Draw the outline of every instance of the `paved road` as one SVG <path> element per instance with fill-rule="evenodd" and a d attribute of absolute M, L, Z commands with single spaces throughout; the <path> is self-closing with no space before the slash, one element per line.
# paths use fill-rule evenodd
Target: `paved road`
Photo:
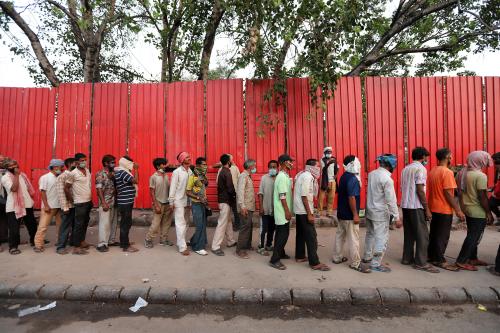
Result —
<path fill-rule="evenodd" d="M 338 308 L 302 308 L 290 306 L 280 307 L 265 307 L 261 306 L 247 307 L 189 307 L 150 305 L 142 309 L 136 314 L 131 313 L 126 305 L 118 305 L 97 303 L 58 303 L 56 308 L 17 319 L 17 310 L 7 309 L 17 303 L 22 308 L 38 304 L 34 301 L 0 300 L 0 331 L 9 333 L 26 332 L 34 333 L 53 332 L 143 332 L 215 332 L 219 333 L 250 332 L 260 333 L 265 332 L 326 332 L 400 332 L 404 330 L 412 332 L 479 332 L 483 333 L 497 332 L 500 325 L 500 308 L 493 306 L 489 307 L 487 312 L 479 311 L 475 305 L 457 306 L 421 307 L 414 306 L 396 307 L 345 306 Z"/>
<path fill-rule="evenodd" d="M 27 244 L 20 247 L 23 253 L 17 256 L 10 255 L 5 251 L 0 254 L 0 281 L 83 284 L 116 284 L 126 286 L 142 284 L 142 278 L 150 278 L 150 286 L 181 287 L 229 288 L 250 287 L 262 288 L 269 287 L 305 287 L 328 288 L 351 287 L 420 287 L 443 286 L 500 286 L 500 278 L 493 276 L 483 268 L 478 272 L 453 272 L 443 271 L 438 274 L 431 274 L 413 269 L 399 264 L 402 249 L 403 235 L 402 230 L 391 231 L 389 249 L 385 261 L 394 269 L 391 274 L 380 273 L 362 274 L 349 269 L 347 265 L 332 265 L 331 272 L 316 272 L 311 270 L 306 263 L 298 264 L 291 260 L 285 261 L 288 266 L 287 271 L 278 271 L 267 266 L 268 257 L 261 256 L 254 252 L 248 260 L 239 259 L 234 254 L 234 248 L 227 249 L 225 258 L 210 254 L 204 258 L 194 253 L 187 257 L 181 256 L 174 247 L 156 246 L 152 249 L 145 249 L 142 242 L 147 228 L 133 227 L 132 238 L 140 249 L 139 253 L 125 254 L 115 247 L 109 253 L 99 253 L 93 248 L 88 256 L 56 255 L 54 246 L 50 247 L 42 254 L 35 254 Z M 479 250 L 480 258 L 493 264 L 500 239 L 500 233 L 493 227 L 488 227 L 482 240 Z M 335 228 L 319 228 L 319 256 L 325 262 L 330 262 Z M 465 230 L 453 231 L 447 253 L 451 257 L 456 257 L 465 236 Z M 286 250 L 292 257 L 294 253 L 295 229 L 292 229 Z M 97 237 L 97 228 L 91 227 L 88 233 L 88 241 L 95 244 Z M 53 243 L 55 229 L 51 227 L 49 231 L 49 238 Z M 215 229 L 209 228 L 209 241 Z M 175 239 L 175 230 L 171 230 L 171 239 Z M 364 228 L 361 228 L 361 239 L 364 240 Z M 257 230 L 255 230 L 253 238 L 256 245 Z M 26 230 L 21 232 L 26 238 Z M 188 236 L 194 231 L 189 229 Z"/>

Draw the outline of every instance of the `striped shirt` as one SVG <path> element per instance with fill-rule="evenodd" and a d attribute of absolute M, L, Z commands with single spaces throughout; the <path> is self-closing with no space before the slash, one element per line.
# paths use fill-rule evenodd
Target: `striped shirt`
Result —
<path fill-rule="evenodd" d="M 129 205 L 133 204 L 136 194 L 136 190 L 133 182 L 134 180 L 133 176 L 126 172 L 122 170 L 115 171 L 115 181 L 117 196 L 117 205 Z"/>
<path fill-rule="evenodd" d="M 424 209 L 417 194 L 417 185 L 424 185 L 424 193 L 427 179 L 427 171 L 421 162 L 415 161 L 408 165 L 403 169 L 401 177 L 401 188 L 402 192 L 401 203 L 401 207 L 407 209 Z"/>

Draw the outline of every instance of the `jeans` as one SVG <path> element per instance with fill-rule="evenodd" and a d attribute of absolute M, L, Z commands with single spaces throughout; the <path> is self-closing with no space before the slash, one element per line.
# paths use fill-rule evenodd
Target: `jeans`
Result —
<path fill-rule="evenodd" d="M 367 261 L 371 261 L 371 267 L 378 267 L 382 264 L 382 260 L 384 255 L 386 251 L 389 238 L 389 221 L 374 221 L 366 218 L 366 226 L 365 247 L 364 254 L 363 258 Z"/>
<path fill-rule="evenodd" d="M 444 256 L 448 243 L 453 219 L 453 215 L 451 214 L 432 213 L 432 217 L 429 236 L 428 257 L 429 261 L 433 263 L 443 263 L 447 261 Z"/>
<path fill-rule="evenodd" d="M 270 215 L 264 215 L 261 217 L 260 234 L 260 248 L 267 247 L 271 247 L 273 243 L 275 229 L 275 225 L 274 216 Z M 266 238 L 266 234 L 267 236 L 267 241 Z"/>
<path fill-rule="evenodd" d="M 73 241 L 73 245 L 76 247 L 80 247 L 82 242 L 85 241 L 87 228 L 90 220 L 90 212 L 92 208 L 92 202 L 87 202 L 85 203 L 75 204 L 75 220 L 72 237 Z"/>
<path fill-rule="evenodd" d="M 306 246 L 307 248 L 307 253 L 310 266 L 315 266 L 321 263 L 320 262 L 317 253 L 318 244 L 317 241 L 317 235 L 316 230 L 314 224 L 309 222 L 306 215 L 296 215 L 296 244 L 295 259 L 304 259 L 306 256 Z"/>
<path fill-rule="evenodd" d="M 28 231 L 30 240 L 30 244 L 34 244 L 34 240 L 37 229 L 37 225 L 36 220 L 34 214 L 33 208 L 26 208 L 26 215 L 20 219 L 16 219 L 15 212 L 11 212 L 7 213 L 8 228 L 9 234 L 9 249 L 15 249 L 19 247 L 20 241 L 20 225 L 21 221 L 23 221 Z"/>
<path fill-rule="evenodd" d="M 283 225 L 276 225 L 275 240 L 273 252 L 270 262 L 274 264 L 278 263 L 282 257 L 285 256 L 285 247 L 289 236 L 290 228 L 290 223 L 288 222 Z"/>
<path fill-rule="evenodd" d="M 466 216 L 467 230 L 467 234 L 456 262 L 460 264 L 466 264 L 468 260 L 474 260 L 478 259 L 478 246 L 480 242 L 486 226 L 486 218 L 475 218 Z"/>
<path fill-rule="evenodd" d="M 70 208 L 67 212 L 61 211 L 62 215 L 62 221 L 59 230 L 57 244 L 56 243 L 57 250 L 64 249 L 66 246 L 69 239 L 70 232 L 73 234 L 72 230 L 74 226 L 75 213 L 75 209 L 74 208 Z"/>
<path fill-rule="evenodd" d="M 429 233 L 427 223 L 425 219 L 425 214 L 423 209 L 403 209 L 404 244 L 403 247 L 403 262 L 408 263 L 413 263 L 419 266 L 423 266 L 427 265 L 427 253 L 429 238 Z"/>
<path fill-rule="evenodd" d="M 359 250 L 359 224 L 354 224 L 354 220 L 345 220 L 339 219 L 336 233 L 335 238 L 335 243 L 333 255 L 333 260 L 337 262 L 341 262 L 343 255 L 343 251 L 344 245 L 347 245 L 351 262 L 350 266 L 358 268 L 361 263 L 361 260 Z"/>
<path fill-rule="evenodd" d="M 205 205 L 200 203 L 194 202 L 192 204 L 192 208 L 193 222 L 195 226 L 195 232 L 190 240 L 191 247 L 193 251 L 198 251 L 204 249 L 208 243 L 206 229 L 207 224 L 206 209 Z"/>
<path fill-rule="evenodd" d="M 129 204 L 127 205 L 118 205 L 118 210 L 120 214 L 121 218 L 120 223 L 120 246 L 122 249 L 126 249 L 130 246 L 129 237 L 129 232 L 132 225 L 132 216 L 133 204 Z"/>

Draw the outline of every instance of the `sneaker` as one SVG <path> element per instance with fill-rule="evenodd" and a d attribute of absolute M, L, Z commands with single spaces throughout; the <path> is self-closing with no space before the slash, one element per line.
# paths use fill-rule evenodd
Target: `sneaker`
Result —
<path fill-rule="evenodd" d="M 216 255 L 219 256 L 223 256 L 226 254 L 220 249 L 216 249 L 218 250 L 212 250 L 211 252 Z"/>
<path fill-rule="evenodd" d="M 56 253 L 61 255 L 65 255 L 69 253 L 68 249 L 64 248 L 60 248 L 62 249 L 58 249 L 57 248 Z"/>
<path fill-rule="evenodd" d="M 386 266 L 381 265 L 379 266 L 371 266 L 371 270 L 373 271 L 387 273 L 391 272 L 391 270 L 390 268 Z"/>
<path fill-rule="evenodd" d="M 272 247 L 274 246 L 266 246 L 265 249 L 267 251 L 272 252 L 274 248 Z"/>
<path fill-rule="evenodd" d="M 208 255 L 208 252 L 206 250 L 202 249 L 201 250 L 195 251 L 194 252 L 202 256 L 204 256 Z"/>
<path fill-rule="evenodd" d="M 152 240 L 145 240 L 144 242 L 144 246 L 147 248 L 153 248 L 154 245 Z"/>
<path fill-rule="evenodd" d="M 168 240 L 163 240 L 165 241 L 160 241 L 159 244 L 163 246 L 173 246 L 174 244 L 174 243 Z"/>
<path fill-rule="evenodd" d="M 265 250 L 265 248 L 257 248 L 256 252 L 261 255 L 265 256 L 269 256 L 270 255 L 268 251 Z"/>
<path fill-rule="evenodd" d="M 108 246 L 104 245 L 102 245 L 97 247 L 96 246 L 97 251 L 102 252 L 100 253 L 108 252 L 109 250 Z"/>

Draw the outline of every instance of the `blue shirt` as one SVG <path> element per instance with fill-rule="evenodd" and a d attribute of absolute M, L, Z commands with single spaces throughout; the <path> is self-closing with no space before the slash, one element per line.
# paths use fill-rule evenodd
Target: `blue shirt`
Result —
<path fill-rule="evenodd" d="M 344 220 L 353 220 L 353 216 L 354 217 L 349 205 L 349 197 L 354 196 L 356 200 L 356 208 L 359 214 L 360 204 L 360 185 L 356 175 L 348 172 L 344 172 L 340 179 L 337 191 L 338 193 L 338 199 L 337 218 Z"/>
<path fill-rule="evenodd" d="M 133 204 L 136 195 L 136 191 L 135 187 L 133 183 L 134 178 L 128 173 L 122 170 L 118 170 L 115 174 L 115 180 L 117 195 L 117 205 L 129 205 Z"/>

